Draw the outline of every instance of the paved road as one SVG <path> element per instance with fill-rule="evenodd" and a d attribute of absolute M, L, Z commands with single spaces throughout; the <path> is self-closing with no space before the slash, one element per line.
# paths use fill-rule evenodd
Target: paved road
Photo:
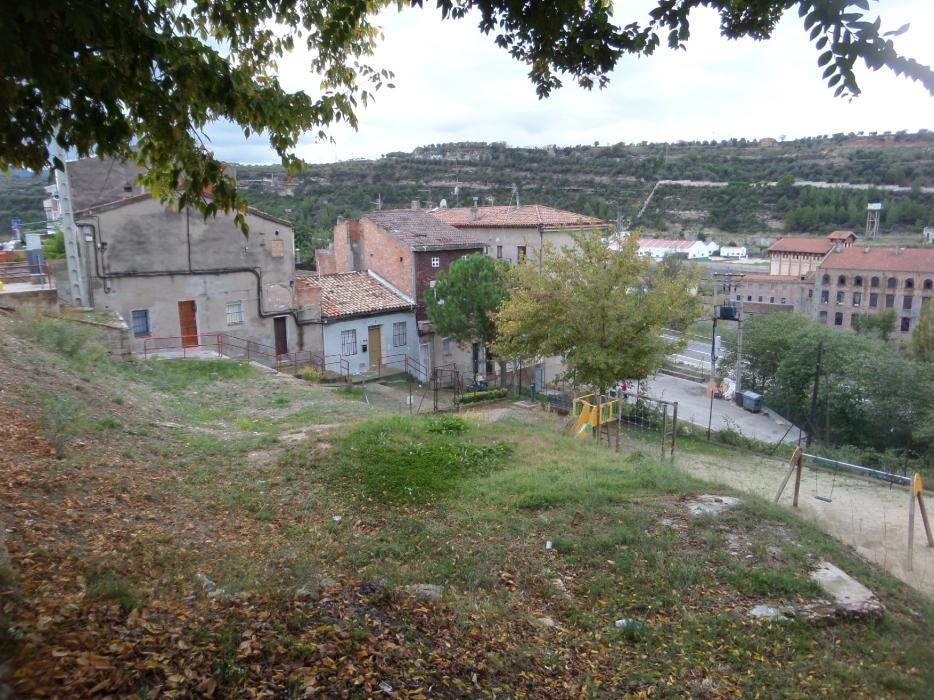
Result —
<path fill-rule="evenodd" d="M 767 408 L 757 415 L 744 410 L 731 401 L 713 399 L 712 430 L 731 429 L 737 430 L 745 436 L 773 443 L 782 442 L 796 442 L 798 437 L 797 427 L 788 432 L 790 423 Z M 688 421 L 706 430 L 710 408 L 710 401 L 705 394 L 706 385 L 661 374 L 648 382 L 648 392 L 651 397 L 678 402 L 679 406 L 678 415 L 680 420 Z"/>

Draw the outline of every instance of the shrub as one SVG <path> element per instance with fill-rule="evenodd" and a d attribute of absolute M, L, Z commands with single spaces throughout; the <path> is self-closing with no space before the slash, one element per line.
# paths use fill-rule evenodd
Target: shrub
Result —
<path fill-rule="evenodd" d="M 311 382 L 320 382 L 324 375 L 317 369 L 309 366 L 310 367 L 304 367 L 297 372 L 296 376 L 301 379 Z"/>
<path fill-rule="evenodd" d="M 426 430 L 431 433 L 444 434 L 455 434 L 463 432 L 467 430 L 468 426 L 465 420 L 459 417 L 444 415 L 429 418 L 426 424 Z"/>
<path fill-rule="evenodd" d="M 42 404 L 43 412 L 43 427 L 49 444 L 53 449 L 57 458 L 63 458 L 68 444 L 79 433 L 78 420 L 78 411 L 74 402 L 67 397 L 59 396 L 52 396 L 44 400 Z"/>
<path fill-rule="evenodd" d="M 78 323 L 37 314 L 24 314 L 19 317 L 16 326 L 17 333 L 73 361 L 77 367 L 84 368 L 105 358 L 106 349 L 97 342 L 95 331 Z"/>
<path fill-rule="evenodd" d="M 467 404 L 500 399 L 505 398 L 508 394 L 508 390 L 504 388 L 496 389 L 462 394 L 460 401 L 461 404 Z"/>

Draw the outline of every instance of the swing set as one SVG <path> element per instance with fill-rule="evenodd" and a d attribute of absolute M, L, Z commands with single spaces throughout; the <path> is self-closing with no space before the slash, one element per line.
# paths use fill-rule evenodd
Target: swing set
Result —
<path fill-rule="evenodd" d="M 799 445 L 795 450 L 790 460 L 788 469 L 773 500 L 777 504 L 792 475 L 796 474 L 792 507 L 798 507 L 800 489 L 804 459 L 810 460 L 813 465 L 831 469 L 832 473 L 829 493 L 823 495 L 820 491 L 820 472 L 815 470 L 815 484 L 813 494 L 814 498 L 825 503 L 832 503 L 836 480 L 837 472 L 843 470 L 889 483 L 909 487 L 908 545 L 907 569 L 912 570 L 914 536 L 915 524 L 915 509 L 919 510 L 928 545 L 934 548 L 934 539 L 925 503 L 923 499 L 924 487 L 921 475 L 917 473 L 910 477 L 887 472 L 806 453 Z"/>

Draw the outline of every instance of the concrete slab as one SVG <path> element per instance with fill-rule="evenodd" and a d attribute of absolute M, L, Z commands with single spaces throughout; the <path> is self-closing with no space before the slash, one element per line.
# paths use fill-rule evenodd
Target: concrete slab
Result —
<path fill-rule="evenodd" d="M 843 617 L 858 618 L 869 618 L 882 617 L 885 611 L 884 606 L 874 593 L 830 562 L 821 561 L 811 574 L 811 578 L 818 583 L 831 599 L 834 606 Z"/>

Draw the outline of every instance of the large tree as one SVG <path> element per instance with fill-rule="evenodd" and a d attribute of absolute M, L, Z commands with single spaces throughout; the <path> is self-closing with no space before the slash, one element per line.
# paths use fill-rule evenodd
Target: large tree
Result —
<path fill-rule="evenodd" d="M 508 264 L 502 260 L 497 260 L 482 254 L 473 254 L 460 258 L 452 263 L 447 274 L 440 273 L 433 288 L 426 291 L 425 301 L 428 315 L 437 334 L 449 337 L 460 344 L 479 342 L 485 349 L 495 336 L 496 328 L 491 315 L 508 297 L 506 279 Z"/>
<path fill-rule="evenodd" d="M 295 170 L 301 165 L 293 153 L 300 135 L 310 131 L 325 139 L 328 125 L 341 120 L 356 126 L 356 113 L 392 75 L 368 63 L 380 34 L 372 19 L 391 0 L 73 0 L 68 2 L 25 0 L 9 4 L 0 15 L 0 32 L 6 39 L 0 47 L 0 166 L 38 169 L 57 163 L 47 148 L 53 138 L 79 154 L 133 159 L 151 168 L 145 182 L 157 194 L 208 213 L 246 206 L 203 138 L 203 127 L 217 119 L 240 125 L 245 135 L 264 133 L 286 166 Z M 618 23 L 607 0 L 561 0 L 549 3 L 506 0 L 436 0 L 443 19 L 478 18 L 480 30 L 529 68 L 529 77 L 542 98 L 561 85 L 563 74 L 585 87 L 604 86 L 622 56 L 651 54 L 662 44 L 682 49 L 690 36 L 690 14 L 701 5 L 719 12 L 723 37 L 768 39 L 783 13 L 796 7 L 816 48 L 823 75 L 839 95 L 859 94 L 853 66 L 860 58 L 870 69 L 886 68 L 920 82 L 934 95 L 934 71 L 898 53 L 888 35 L 901 33 L 906 27 L 887 33 L 867 14 L 870 0 L 660 0 L 644 22 Z M 306 44 L 313 56 L 310 69 L 322 78 L 317 91 L 288 93 L 278 81 L 276 61 L 300 42 Z M 397 1 L 421 7 L 423 0 Z"/>
<path fill-rule="evenodd" d="M 606 388 L 623 379 L 645 377 L 660 365 L 664 357 L 679 348 L 680 344 L 666 339 L 661 332 L 672 325 L 687 325 L 699 315 L 700 301 L 694 294 L 698 279 L 693 273 L 651 274 L 651 261 L 638 255 L 638 240 L 630 235 L 619 250 L 610 252 L 598 231 L 574 234 L 575 245 L 558 251 L 546 250 L 539 265 L 528 264 L 515 267 L 511 297 L 494 316 L 499 334 L 493 349 L 502 357 L 562 356 L 568 369 L 568 377 L 577 383 Z"/>

